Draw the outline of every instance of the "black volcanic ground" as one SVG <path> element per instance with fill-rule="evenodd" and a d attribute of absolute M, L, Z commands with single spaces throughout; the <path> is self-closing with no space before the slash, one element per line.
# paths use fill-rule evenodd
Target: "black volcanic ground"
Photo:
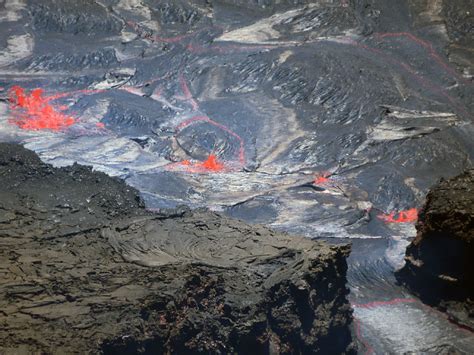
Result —
<path fill-rule="evenodd" d="M 378 216 L 420 207 L 427 191 L 440 177 L 451 177 L 472 166 L 474 149 L 473 98 L 473 0 L 339 0 L 291 1 L 223 0 L 219 1 L 183 0 L 26 1 L 4 0 L 0 5 L 0 140 L 21 143 L 55 166 L 63 166 L 78 162 L 122 179 L 140 191 L 150 209 L 172 208 L 184 203 L 193 207 L 205 206 L 236 218 L 311 237 L 353 242 L 349 279 L 357 333 L 363 349 L 377 353 L 438 350 L 450 344 L 467 353 L 474 351 L 474 337 L 450 324 L 443 316 L 425 307 L 395 284 L 393 271 L 402 261 L 405 246 L 414 234 L 413 223 L 388 223 Z M 28 129 L 24 122 L 35 108 L 9 103 L 13 86 L 21 86 L 29 99 L 33 88 L 43 88 L 42 100 L 58 114 L 74 118 L 74 123 L 63 129 Z M 202 164 L 212 154 L 222 169 L 215 171 Z"/>

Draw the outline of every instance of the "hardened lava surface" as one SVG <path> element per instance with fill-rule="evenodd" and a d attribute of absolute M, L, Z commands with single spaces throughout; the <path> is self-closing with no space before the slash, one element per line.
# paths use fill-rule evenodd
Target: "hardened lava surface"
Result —
<path fill-rule="evenodd" d="M 56 169 L 44 163 L 32 152 L 18 145 L 0 143 L 0 354 L 32 353 L 157 354 L 177 353 L 182 354 L 278 354 L 355 353 L 350 327 L 352 310 L 347 298 L 346 259 L 350 250 L 349 245 L 331 246 L 326 242 L 274 232 L 263 226 L 254 226 L 205 210 L 191 212 L 187 207 L 161 213 L 151 213 L 145 209 L 137 191 L 119 180 L 80 165 Z"/>
<path fill-rule="evenodd" d="M 414 223 L 428 189 L 442 177 L 450 178 L 473 166 L 473 63 L 472 0 L 325 0 L 303 1 L 209 0 L 14 1 L 0 3 L 0 88 L 1 140 L 21 143 L 55 166 L 65 166 L 77 162 L 121 178 L 140 191 L 149 209 L 173 208 L 184 203 L 194 208 L 204 206 L 239 219 L 314 238 L 353 243 L 348 275 L 356 323 L 354 330 L 363 352 L 396 353 L 442 350 L 450 347 L 470 354 L 474 348 L 473 334 L 450 324 L 444 315 L 427 308 L 396 283 L 392 272 L 403 264 L 404 249 L 415 234 Z"/>

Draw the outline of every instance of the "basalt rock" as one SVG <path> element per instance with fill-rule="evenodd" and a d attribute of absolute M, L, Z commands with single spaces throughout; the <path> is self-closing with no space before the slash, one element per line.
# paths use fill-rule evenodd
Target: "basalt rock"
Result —
<path fill-rule="evenodd" d="M 417 294 L 426 302 L 443 310 L 455 321 L 474 329 L 474 269 L 472 265 L 474 258 L 474 170 L 470 170 L 454 178 L 447 180 L 443 180 L 428 193 L 426 203 L 420 214 L 420 218 L 417 227 L 417 236 L 407 249 L 405 260 L 406 264 L 397 274 L 397 279 Z"/>
<path fill-rule="evenodd" d="M 349 246 L 330 246 L 323 242 L 277 233 L 261 226 L 252 226 L 204 210 L 194 211 L 184 208 L 158 213 L 146 211 L 136 191 L 120 181 L 79 165 L 57 169 L 41 162 L 35 154 L 17 145 L 0 144 L 0 340 L 0 353 L 246 353 L 294 354 L 299 353 L 349 353 L 354 351 L 350 333 L 351 309 L 346 299 L 346 258 L 349 252 Z"/>

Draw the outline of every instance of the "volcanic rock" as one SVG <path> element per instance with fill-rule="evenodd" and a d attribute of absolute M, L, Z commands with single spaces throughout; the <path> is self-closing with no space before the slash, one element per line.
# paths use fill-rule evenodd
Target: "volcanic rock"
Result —
<path fill-rule="evenodd" d="M 247 353 L 289 354 L 294 353 L 350 353 L 354 351 L 350 333 L 351 309 L 346 299 L 346 258 L 349 253 L 349 246 L 330 246 L 323 242 L 277 233 L 261 226 L 251 226 L 205 210 L 191 211 L 187 207 L 155 214 L 145 210 L 137 191 L 119 180 L 78 165 L 57 169 L 41 162 L 35 154 L 17 145 L 0 144 L 0 337 L 0 353 Z"/>
<path fill-rule="evenodd" d="M 397 273 L 398 280 L 420 296 L 422 300 L 447 312 L 450 317 L 457 322 L 474 329 L 474 269 L 472 265 L 474 258 L 474 170 L 470 170 L 454 178 L 447 180 L 443 180 L 428 193 L 426 203 L 420 214 L 417 226 L 417 238 L 408 246 L 405 259 L 407 264 Z"/>

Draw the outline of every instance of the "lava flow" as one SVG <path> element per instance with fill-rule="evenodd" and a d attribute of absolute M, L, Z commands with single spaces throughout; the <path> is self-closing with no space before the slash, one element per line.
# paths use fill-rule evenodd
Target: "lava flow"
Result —
<path fill-rule="evenodd" d="M 392 212 L 389 214 L 383 214 L 378 216 L 378 219 L 379 218 L 387 223 L 407 223 L 416 222 L 418 218 L 418 212 L 416 208 L 413 208 L 408 210 L 397 212 Z"/>
<path fill-rule="evenodd" d="M 14 86 L 10 92 L 10 105 L 13 115 L 9 122 L 25 130 L 44 130 L 42 129 L 57 131 L 67 128 L 75 123 L 75 119 L 60 112 L 66 107 L 55 107 L 49 103 L 53 98 L 43 96 L 43 90 L 38 88 L 31 91 L 28 95 L 24 89 L 18 86 Z"/>

